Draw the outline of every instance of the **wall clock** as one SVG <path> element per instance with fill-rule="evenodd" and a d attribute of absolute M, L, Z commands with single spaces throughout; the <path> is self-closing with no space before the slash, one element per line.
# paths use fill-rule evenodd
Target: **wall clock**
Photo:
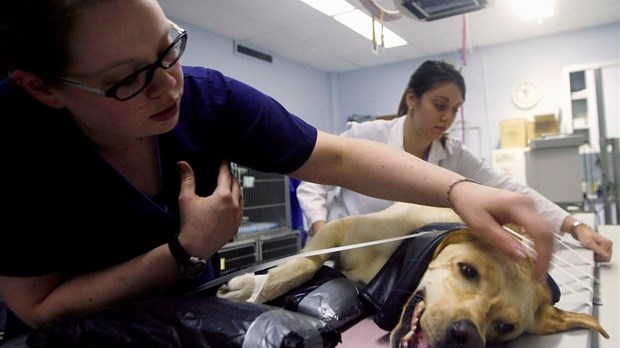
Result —
<path fill-rule="evenodd" d="M 540 99 L 539 91 L 538 86 L 535 82 L 531 81 L 522 81 L 517 84 L 513 90 L 512 95 L 512 100 L 515 105 L 516 106 L 521 109 L 530 109 L 537 105 Z"/>

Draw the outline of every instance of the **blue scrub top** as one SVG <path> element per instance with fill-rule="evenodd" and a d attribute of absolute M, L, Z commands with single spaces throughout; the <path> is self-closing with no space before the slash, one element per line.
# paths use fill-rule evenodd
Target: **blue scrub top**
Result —
<path fill-rule="evenodd" d="M 126 261 L 167 242 L 171 236 L 179 232 L 178 197 L 180 186 L 177 161 L 188 161 L 196 174 L 196 194 L 203 196 L 211 195 L 216 185 L 220 161 L 224 159 L 265 172 L 289 173 L 300 167 L 309 157 L 315 145 L 317 130 L 287 110 L 272 98 L 241 82 L 223 75 L 218 71 L 197 67 L 184 67 L 184 88 L 178 125 L 170 132 L 158 136 L 163 191 L 156 197 L 147 197 L 123 177 L 100 155 L 74 122 L 67 110 L 49 108 L 37 102 L 9 80 L 0 81 L 0 104 L 3 108 L 1 145 L 3 174 L 0 180 L 4 210 L 0 232 L 0 274 L 10 276 L 35 276 L 58 271 L 70 277 Z M 216 270 L 211 269 L 205 280 L 216 276 Z"/>

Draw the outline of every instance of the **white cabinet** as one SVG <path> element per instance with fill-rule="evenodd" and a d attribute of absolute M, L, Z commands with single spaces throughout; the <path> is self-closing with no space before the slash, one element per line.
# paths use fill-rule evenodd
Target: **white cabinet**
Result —
<path fill-rule="evenodd" d="M 583 135 L 594 149 L 598 149 L 599 138 L 598 129 L 598 114 L 596 98 L 595 68 L 584 66 L 575 66 L 565 68 L 565 75 L 568 81 L 566 82 L 568 99 L 565 105 L 565 113 L 563 113 L 562 124 L 561 126 L 564 132 Z"/>
<path fill-rule="evenodd" d="M 599 63 L 568 66 L 564 68 L 564 97 L 560 125 L 562 133 L 572 133 L 584 135 L 591 147 L 584 152 L 600 153 L 600 144 L 599 139 L 602 131 L 605 137 L 617 137 L 620 132 L 616 129 L 619 123 L 616 121 L 618 112 L 618 99 L 617 94 L 620 77 L 618 73 L 620 61 L 612 61 Z"/>
<path fill-rule="evenodd" d="M 559 135 L 534 139 L 530 143 L 530 148 L 515 148 L 497 149 L 493 151 L 493 170 L 517 182 L 530 187 L 557 204 L 571 204 L 583 202 L 582 184 L 584 180 L 582 160 L 578 150 L 583 138 L 575 136 Z"/>

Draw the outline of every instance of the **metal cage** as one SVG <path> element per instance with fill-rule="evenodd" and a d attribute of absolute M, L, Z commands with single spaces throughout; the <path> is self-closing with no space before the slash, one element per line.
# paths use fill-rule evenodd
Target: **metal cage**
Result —
<path fill-rule="evenodd" d="M 233 240 L 227 244 L 219 251 L 221 271 L 224 274 L 262 262 L 292 255 L 298 252 L 301 248 L 301 239 L 300 232 L 291 228 L 289 189 L 289 178 L 281 174 L 263 172 L 232 163 L 231 170 L 241 185 L 244 199 L 243 219 L 237 234 Z"/>

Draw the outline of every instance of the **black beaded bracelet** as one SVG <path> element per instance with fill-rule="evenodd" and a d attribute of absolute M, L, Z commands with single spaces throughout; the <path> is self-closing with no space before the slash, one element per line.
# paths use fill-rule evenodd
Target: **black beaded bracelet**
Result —
<path fill-rule="evenodd" d="M 450 184 L 446 192 L 446 199 L 448 203 L 450 208 L 454 209 L 454 208 L 451 201 L 450 196 L 453 189 L 456 185 L 465 182 L 469 182 L 477 184 L 481 184 L 480 183 L 474 180 L 467 178 L 462 178 L 457 180 Z"/>

